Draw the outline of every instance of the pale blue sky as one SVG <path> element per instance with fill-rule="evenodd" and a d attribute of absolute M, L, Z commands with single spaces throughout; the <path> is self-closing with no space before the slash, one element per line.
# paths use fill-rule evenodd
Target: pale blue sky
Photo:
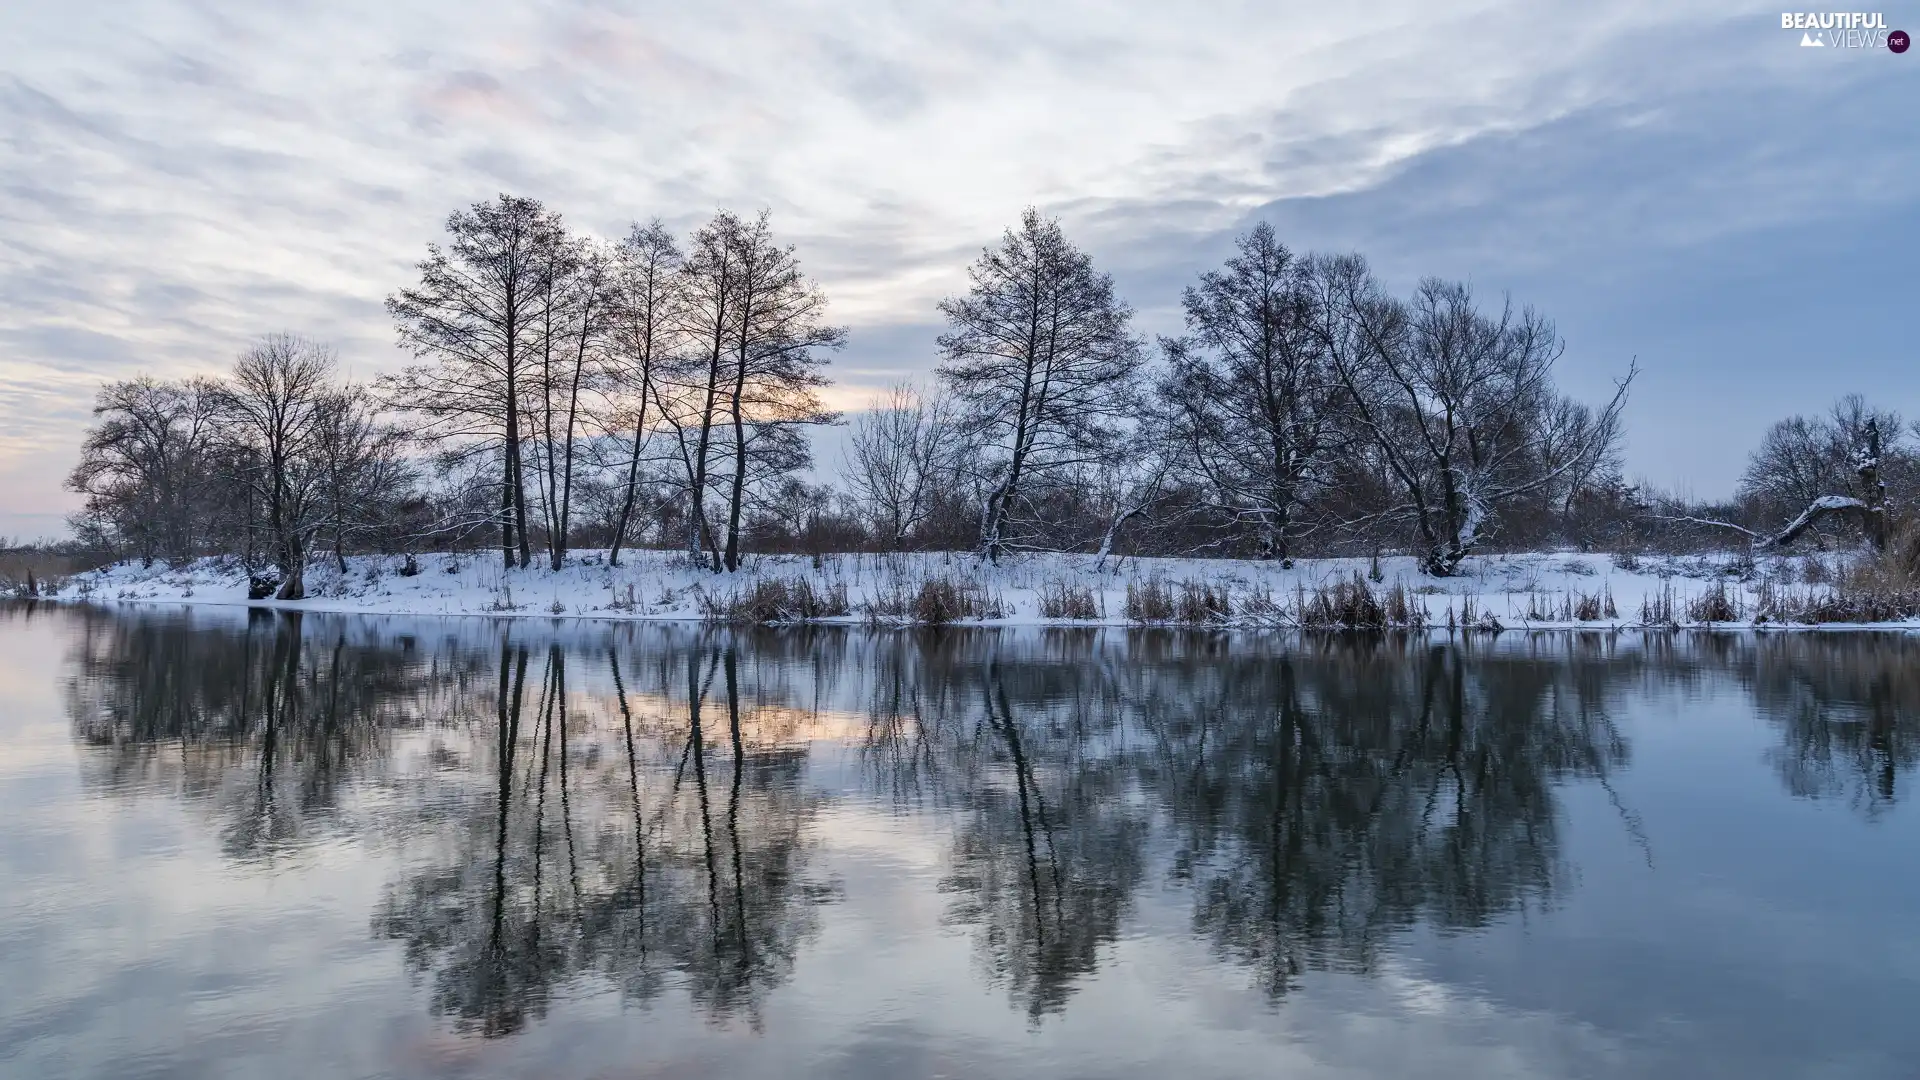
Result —
<path fill-rule="evenodd" d="M 381 306 L 453 208 L 506 190 L 543 198 L 581 228 L 609 235 L 654 214 L 687 226 L 718 207 L 769 208 L 854 333 L 837 366 L 840 405 L 931 365 L 934 300 L 962 285 L 965 262 L 1030 202 L 1054 214 L 1117 277 L 1149 333 L 1175 329 L 1178 287 L 1227 253 L 1234 230 L 1265 216 L 1294 247 L 1363 250 L 1397 287 L 1435 273 L 1544 307 L 1568 339 L 1564 383 L 1598 397 L 1636 354 L 1645 371 L 1629 413 L 1629 471 L 1706 496 L 1726 492 L 1766 423 L 1856 390 L 1920 415 L 1920 378 L 1905 309 L 1920 271 L 1919 52 L 1802 48 L 1775 8 L 1684 0 L 1579 4 L 989 4 L 235 3 L 140 1 L 5 5 L 0 20 L 0 534 L 52 534 L 74 501 L 60 490 L 99 379 L 220 370 L 251 336 L 288 329 L 332 339 L 357 373 L 370 375 L 400 362 Z M 1885 11 L 1888 26 L 1920 27 L 1917 6 Z"/>

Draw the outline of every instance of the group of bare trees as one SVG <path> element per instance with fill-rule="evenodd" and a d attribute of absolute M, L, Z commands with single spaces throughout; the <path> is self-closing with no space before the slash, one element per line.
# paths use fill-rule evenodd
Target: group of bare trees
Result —
<path fill-rule="evenodd" d="M 964 549 L 992 560 L 1023 549 L 1291 558 L 1304 554 L 1405 550 L 1438 576 L 1490 546 L 1609 543 L 1649 502 L 1621 479 L 1618 457 L 1631 365 L 1605 403 L 1586 405 L 1559 392 L 1553 370 L 1565 347 L 1551 321 L 1529 308 L 1483 303 L 1466 285 L 1428 278 L 1405 297 L 1389 292 L 1359 255 L 1296 254 L 1263 222 L 1239 237 L 1233 255 L 1183 292 L 1184 332 L 1149 343 L 1109 276 L 1052 221 L 1032 209 L 970 265 L 966 290 L 941 301 L 935 382 L 900 386 L 853 419 L 836 484 L 815 483 L 807 428 L 839 421 L 822 401 L 827 358 L 847 340 L 791 247 L 776 242 L 767 217 L 719 213 L 682 239 L 654 220 L 611 242 L 578 233 L 539 201 L 506 195 L 458 212 L 387 308 L 414 363 L 363 388 L 341 383 L 325 348 L 290 336 L 262 339 L 224 380 L 134 380 L 106 386 L 71 485 L 89 497 L 78 527 L 116 553 L 171 558 L 231 552 L 278 567 L 281 593 L 296 596 L 316 544 L 344 552 L 495 544 L 508 567 L 563 566 L 572 547 L 678 549 L 717 573 L 737 569 L 747 550 Z M 1868 427 L 1880 432 L 1891 476 L 1906 430 L 1858 402 L 1829 421 L 1787 421 L 1768 434 L 1742 498 L 1799 508 L 1857 481 Z"/>
<path fill-rule="evenodd" d="M 1856 393 L 1840 397 L 1825 414 L 1790 416 L 1771 425 L 1751 453 L 1736 490 L 1729 499 L 1701 500 L 1681 494 L 1627 486 L 1616 515 L 1630 534 L 1628 546 L 1667 551 L 1730 548 L 1766 553 L 1798 548 L 1862 547 L 1893 556 L 1908 576 L 1920 576 L 1920 523 L 1913 514 L 1914 498 L 1920 491 L 1920 426 Z"/>
<path fill-rule="evenodd" d="M 278 573 L 262 576 L 282 599 L 302 599 L 308 560 L 322 544 L 343 567 L 346 551 L 379 542 L 399 518 L 414 473 L 397 430 L 382 421 L 366 389 L 340 380 L 333 352 L 313 341 L 288 335 L 269 335 L 242 354 L 225 378 L 166 382 L 144 377 L 106 385 L 95 411 L 103 420 L 89 432 L 70 486 L 88 497 L 80 528 L 145 559 L 224 553 L 240 554 L 250 571 L 272 566 Z"/>
<path fill-rule="evenodd" d="M 765 214 L 749 219 L 723 211 L 691 235 L 684 250 L 657 220 L 613 244 L 570 233 L 558 215 L 534 200 L 504 196 L 448 219 L 449 246 L 430 245 L 418 282 L 387 300 L 402 342 L 422 361 L 379 383 L 391 405 L 425 420 L 418 433 L 452 460 L 486 460 L 494 479 L 490 510 L 506 565 L 530 566 L 534 535 L 543 536 L 550 567 L 563 565 L 589 483 L 616 508 L 610 544 L 615 562 L 638 513 L 676 506 L 688 552 L 719 570 L 739 567 L 744 516 L 752 500 L 779 478 L 809 464 L 808 443 L 798 428 L 835 420 L 819 400 L 825 354 L 845 342 L 844 330 L 825 322 L 825 294 L 803 272 L 792 248 L 775 243 Z"/>
<path fill-rule="evenodd" d="M 1841 397 L 1825 417 L 1794 416 L 1771 426 L 1750 458 L 1738 492 L 1748 516 L 1757 522 L 1788 523 L 1765 540 L 1780 547 L 1826 519 L 1838 519 L 1863 532 L 1875 548 L 1886 549 L 1897 508 L 1889 490 L 1906 493 L 1920 489 L 1920 422 L 1908 428 L 1897 413 L 1872 406 L 1858 394 Z"/>
<path fill-rule="evenodd" d="M 1298 256 L 1263 222 L 1244 234 L 1223 269 L 1206 273 L 1183 296 L 1186 334 L 1158 342 L 1164 364 L 1150 371 L 1145 342 L 1130 329 L 1131 311 L 1058 226 L 1031 212 L 973 264 L 968 292 L 940 304 L 949 330 L 939 338 L 941 394 L 924 402 L 897 398 L 856 423 L 849 487 L 891 544 L 904 541 L 902 506 L 931 509 L 924 488 L 973 489 L 979 510 L 976 548 L 990 560 L 1011 549 L 1085 545 L 1106 554 L 1125 525 L 1134 549 L 1290 558 L 1301 544 L 1411 547 L 1431 574 L 1445 575 L 1519 519 L 1558 519 L 1586 490 L 1614 480 L 1630 368 L 1607 404 L 1595 410 L 1558 393 L 1551 372 L 1564 347 L 1550 322 L 1531 310 L 1484 310 L 1465 285 L 1427 279 L 1408 300 L 1390 296 L 1358 256 Z M 929 444 L 965 448 L 935 460 Z"/>

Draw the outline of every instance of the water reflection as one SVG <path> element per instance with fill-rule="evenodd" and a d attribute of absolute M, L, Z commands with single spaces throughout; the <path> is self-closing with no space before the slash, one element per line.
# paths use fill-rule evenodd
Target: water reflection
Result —
<path fill-rule="evenodd" d="M 691 628 L 266 616 L 211 627 L 179 616 L 94 614 L 77 639 L 66 696 L 75 738 L 90 747 L 88 782 L 108 792 L 165 790 L 206 809 L 232 859 L 265 859 L 335 836 L 407 850 L 370 920 L 374 936 L 399 943 L 436 1012 L 461 1031 L 496 1037 L 522 1030 L 589 978 L 640 1005 L 678 989 L 710 1020 L 755 1026 L 844 888 L 817 868 L 825 815 L 852 798 L 934 825 L 946 846 L 938 882 L 947 925 L 968 938 L 981 969 L 1034 1025 L 1062 1012 L 1111 955 L 1144 888 L 1172 887 L 1187 897 L 1191 932 L 1278 1003 L 1312 971 L 1376 973 L 1398 938 L 1418 927 L 1453 935 L 1555 905 L 1576 879 L 1562 840 L 1566 788 L 1590 784 L 1606 794 L 1615 826 L 1652 858 L 1653 847 L 1611 782 L 1633 755 L 1616 716 L 1622 699 L 1652 682 L 1736 687 L 1779 731 L 1771 761 L 1792 795 L 1846 800 L 1871 816 L 1895 803 L 1916 763 L 1920 646 L 1904 637 L 1546 637 L 1486 643 L 1438 639 L 1293 639 L 1105 633 L 737 634 Z M 815 775 L 827 747 L 851 748 L 853 787 Z"/>
<path fill-rule="evenodd" d="M 1760 709 L 1781 728 L 1782 742 L 1772 759 L 1786 787 L 1795 795 L 1845 797 L 1872 817 L 1891 809 L 1900 791 L 1900 776 L 1911 772 L 1920 758 L 1920 660 L 1910 638 L 1874 636 L 1855 638 L 1833 636 L 1767 639 L 1733 662 Z"/>
<path fill-rule="evenodd" d="M 644 1002 L 662 993 L 669 971 L 683 977 L 694 1001 L 714 1015 L 757 1019 L 760 996 L 785 979 L 812 924 L 808 907 L 826 893 L 804 875 L 815 798 L 799 784 L 803 755 L 776 743 L 753 701 L 743 702 L 738 649 L 706 646 L 625 668 L 616 649 L 598 657 L 572 656 L 556 642 L 538 650 L 501 641 L 492 740 L 475 744 L 465 766 L 495 778 L 490 797 L 470 800 L 441 832 L 443 857 L 392 886 L 373 923 L 376 934 L 404 942 L 413 968 L 432 974 L 434 1007 L 464 1030 L 506 1035 L 544 1014 L 556 985 L 582 972 L 599 972 L 631 1000 Z M 568 682 L 570 672 L 596 660 L 611 683 L 613 714 Z M 685 697 L 674 700 L 674 678 L 684 679 Z"/>
<path fill-rule="evenodd" d="M 880 788 L 940 793 L 967 810 L 953 845 L 953 918 L 974 927 L 986 963 L 1034 1018 L 1059 1009 L 1120 927 L 1130 898 L 1142 883 L 1149 835 L 1161 836 L 1172 877 L 1191 887 L 1194 929 L 1277 998 L 1307 969 L 1369 971 L 1385 938 L 1422 920 L 1444 930 L 1470 929 L 1531 903 L 1546 903 L 1564 875 L 1557 850 L 1554 784 L 1567 776 L 1602 777 L 1626 761 L 1627 747 L 1608 715 L 1607 698 L 1641 669 L 1636 655 L 1579 647 L 1545 660 L 1418 641 L 1326 640 L 1277 652 L 1214 641 L 1140 636 L 1124 642 L 1060 633 L 1031 646 L 986 635 L 891 650 L 870 729 Z"/>
<path fill-rule="evenodd" d="M 361 767 L 380 762 L 396 734 L 461 715 L 470 686 L 486 668 L 475 656 L 450 653 L 423 656 L 411 638 L 372 640 L 350 636 L 347 622 L 335 618 L 305 627 L 302 615 L 258 612 L 239 631 L 195 632 L 184 619 L 161 617 L 118 618 L 89 612 L 79 634 L 66 696 L 76 739 L 109 752 L 84 758 L 93 782 L 122 790 L 157 786 L 216 805 L 227 853 L 237 858 L 262 857 L 324 829 L 339 811 L 341 790 Z"/>

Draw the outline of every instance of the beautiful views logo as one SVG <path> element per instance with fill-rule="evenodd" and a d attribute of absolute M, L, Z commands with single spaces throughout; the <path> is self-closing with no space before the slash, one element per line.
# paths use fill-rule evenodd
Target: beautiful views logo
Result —
<path fill-rule="evenodd" d="M 1848 12 L 1787 12 L 1781 14 L 1781 29 L 1801 31 L 1800 46 L 1804 48 L 1885 49 L 1896 54 L 1905 52 L 1911 43 L 1906 31 L 1888 29 L 1883 13 Z"/>

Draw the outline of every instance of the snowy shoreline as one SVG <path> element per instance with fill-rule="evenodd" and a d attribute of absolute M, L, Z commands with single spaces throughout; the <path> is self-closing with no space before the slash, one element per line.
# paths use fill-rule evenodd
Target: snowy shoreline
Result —
<path fill-rule="evenodd" d="M 1340 628 L 1302 616 L 1328 588 L 1360 586 L 1399 613 L 1392 628 L 1544 630 L 1649 628 L 1916 629 L 1920 621 L 1812 624 L 1755 619 L 1769 593 L 1821 591 L 1822 566 L 1809 573 L 1809 555 L 1742 563 L 1729 556 L 1647 557 L 1624 566 L 1604 553 L 1528 553 L 1471 557 L 1455 578 L 1427 578 L 1410 557 L 1301 560 L 1290 568 L 1255 561 L 1132 557 L 1109 559 L 1102 568 L 1091 555 L 1029 554 L 987 566 L 968 553 L 751 556 L 739 573 L 716 575 L 691 567 L 680 552 L 631 551 L 613 568 L 602 551 L 580 551 L 558 572 L 541 567 L 505 570 L 496 552 L 418 555 L 419 574 L 405 576 L 398 556 L 352 556 L 343 575 L 330 560 L 309 569 L 307 600 L 248 600 L 248 576 L 234 559 L 204 559 L 178 566 L 124 562 L 74 576 L 53 599 L 73 601 L 234 606 L 351 614 L 572 618 L 618 621 L 775 622 L 854 625 L 1085 626 L 1093 627 Z M 931 582 L 971 598 L 969 605 L 932 619 L 916 618 L 912 599 Z M 755 599 L 802 589 L 814 614 L 768 617 Z"/>

